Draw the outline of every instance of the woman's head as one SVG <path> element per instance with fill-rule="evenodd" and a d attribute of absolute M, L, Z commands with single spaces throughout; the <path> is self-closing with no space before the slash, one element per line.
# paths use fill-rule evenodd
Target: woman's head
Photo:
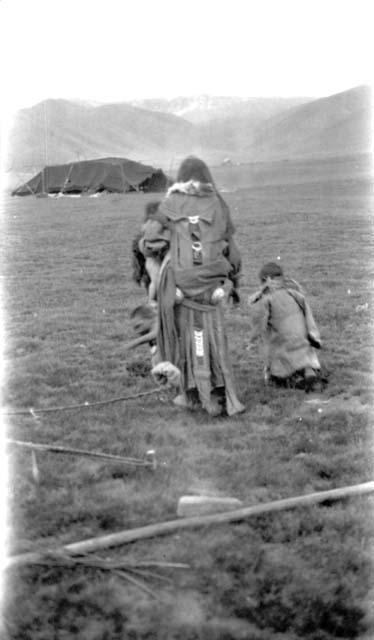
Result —
<path fill-rule="evenodd" d="M 181 164 L 177 176 L 177 182 L 187 182 L 190 180 L 192 180 L 204 183 L 209 183 L 214 184 L 212 176 L 209 169 L 205 163 L 197 157 L 193 156 L 188 156 Z"/>

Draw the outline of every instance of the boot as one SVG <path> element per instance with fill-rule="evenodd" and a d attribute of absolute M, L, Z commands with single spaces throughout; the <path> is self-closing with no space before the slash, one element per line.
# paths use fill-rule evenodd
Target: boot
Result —
<path fill-rule="evenodd" d="M 315 383 L 317 380 L 317 376 L 313 368 L 309 367 L 306 367 L 304 371 L 305 389 L 306 393 L 313 391 Z"/>

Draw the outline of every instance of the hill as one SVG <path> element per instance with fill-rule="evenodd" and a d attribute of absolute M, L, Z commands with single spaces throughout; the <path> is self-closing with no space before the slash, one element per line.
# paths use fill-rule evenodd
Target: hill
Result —
<path fill-rule="evenodd" d="M 370 151 L 371 94 L 368 87 L 358 87 L 335 95 L 305 102 L 305 98 L 280 99 L 276 98 L 254 98 L 250 99 L 202 96 L 195 98 L 138 101 L 137 105 L 125 103 L 100 105 L 62 100 L 48 100 L 18 113 L 11 134 L 6 167 L 18 181 L 38 172 L 45 165 L 110 156 L 122 156 L 172 172 L 184 156 L 192 153 L 203 156 L 209 164 L 220 164 L 227 155 L 235 163 L 302 157 L 341 156 Z"/>
<path fill-rule="evenodd" d="M 169 113 L 179 116 L 195 124 L 205 124 L 213 121 L 226 120 L 232 118 L 241 118 L 246 117 L 257 122 L 263 120 L 289 108 L 310 101 L 310 98 L 292 97 L 288 98 L 274 97 L 263 98 L 259 97 L 245 98 L 239 97 L 199 95 L 189 97 L 183 96 L 171 99 L 147 99 L 132 101 L 131 104 L 148 110 Z"/>
<path fill-rule="evenodd" d="M 281 114 L 277 114 L 259 126 L 254 137 L 248 146 L 248 150 L 257 158 L 307 156 L 326 154 L 331 155 L 343 155 L 371 150 L 370 128 L 371 124 L 371 93 L 369 87 L 362 86 L 354 88 L 344 92 L 310 102 L 293 108 Z"/>
<path fill-rule="evenodd" d="M 20 110 L 11 132 L 7 168 L 13 171 L 34 171 L 47 164 L 56 164 L 76 160 L 91 159 L 106 156 L 122 156 L 146 163 L 167 162 L 172 153 L 182 153 L 195 151 L 196 138 L 194 125 L 172 114 L 153 112 L 124 103 L 95 106 L 63 100 L 47 100 L 28 109 Z"/>
<path fill-rule="evenodd" d="M 196 136 L 205 154 L 210 155 L 216 151 L 215 158 L 229 155 L 235 161 L 254 161 L 261 159 L 291 158 L 296 156 L 307 157 L 325 155 L 332 156 L 366 152 L 371 149 L 370 140 L 371 96 L 369 87 L 362 86 L 319 99 L 297 97 L 293 98 L 249 98 L 200 96 L 193 98 L 182 97 L 171 100 L 154 99 L 137 101 L 138 105 L 154 111 L 163 111 L 181 116 L 195 124 Z"/>

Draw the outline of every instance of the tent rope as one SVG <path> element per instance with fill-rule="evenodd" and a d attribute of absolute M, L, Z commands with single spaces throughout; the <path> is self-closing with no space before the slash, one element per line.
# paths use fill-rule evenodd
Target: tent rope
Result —
<path fill-rule="evenodd" d="M 34 418 L 36 414 L 67 411 L 67 410 L 84 409 L 112 404 L 115 403 L 149 396 L 166 390 L 161 387 L 157 387 L 150 390 L 126 396 L 117 397 L 102 401 L 86 402 L 78 404 L 43 408 L 36 408 L 31 407 L 27 409 L 23 409 L 11 411 L 1 411 L 0 415 L 5 416 L 30 415 Z"/>

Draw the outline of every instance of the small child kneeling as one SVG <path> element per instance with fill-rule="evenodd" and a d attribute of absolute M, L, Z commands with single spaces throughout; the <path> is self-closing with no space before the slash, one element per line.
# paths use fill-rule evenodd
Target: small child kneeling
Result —
<path fill-rule="evenodd" d="M 304 388 L 307 392 L 314 389 L 315 385 L 320 379 L 321 366 L 316 352 L 321 346 L 320 336 L 311 309 L 299 284 L 295 281 L 285 278 L 281 267 L 276 263 L 267 263 L 260 271 L 259 276 L 261 283 L 261 289 L 249 299 L 251 325 L 250 344 L 258 337 L 262 337 L 264 346 L 265 366 L 264 375 L 266 383 L 271 382 L 285 387 Z"/>

